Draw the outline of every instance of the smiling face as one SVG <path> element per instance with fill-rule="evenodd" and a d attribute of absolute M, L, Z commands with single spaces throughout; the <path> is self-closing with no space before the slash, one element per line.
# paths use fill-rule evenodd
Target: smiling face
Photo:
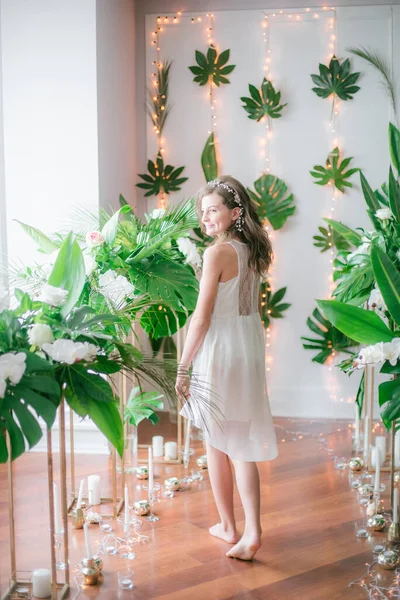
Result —
<path fill-rule="evenodd" d="M 213 237 L 217 237 L 221 235 L 230 228 L 232 224 L 236 219 L 240 211 L 239 207 L 231 209 L 225 205 L 222 197 L 218 193 L 214 192 L 214 193 L 206 195 L 201 199 L 201 206 L 202 222 L 206 230 L 206 234 Z"/>

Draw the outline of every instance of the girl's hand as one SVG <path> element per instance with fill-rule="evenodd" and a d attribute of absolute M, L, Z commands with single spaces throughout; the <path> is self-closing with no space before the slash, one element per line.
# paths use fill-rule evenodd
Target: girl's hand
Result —
<path fill-rule="evenodd" d="M 190 395 L 189 389 L 190 387 L 190 377 L 186 370 L 182 369 L 178 369 L 178 373 L 176 381 L 175 388 L 177 395 L 185 398 L 186 400 Z"/>

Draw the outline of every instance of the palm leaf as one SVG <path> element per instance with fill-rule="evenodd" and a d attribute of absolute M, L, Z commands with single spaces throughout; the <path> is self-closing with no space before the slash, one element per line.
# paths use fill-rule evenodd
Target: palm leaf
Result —
<path fill-rule="evenodd" d="M 247 188 L 249 194 L 258 207 L 258 212 L 261 219 L 267 219 L 275 230 L 282 228 L 289 216 L 293 214 L 295 210 L 295 206 L 293 206 L 293 194 L 286 196 L 288 188 L 284 181 L 270 174 L 268 175 L 263 175 L 253 183 L 257 193 L 253 192 L 251 189 Z"/>
<path fill-rule="evenodd" d="M 195 56 L 197 65 L 188 67 L 189 69 L 195 76 L 193 80 L 201 86 L 203 86 L 211 82 L 218 86 L 222 83 L 229 84 L 230 82 L 225 76 L 234 70 L 235 65 L 226 65 L 229 59 L 230 54 L 230 50 L 226 50 L 218 55 L 217 51 L 213 45 L 211 45 L 208 50 L 206 56 L 196 49 Z"/>
<path fill-rule="evenodd" d="M 329 225 L 328 228 L 320 227 L 319 228 L 320 235 L 313 236 L 314 242 L 314 246 L 320 248 L 321 253 L 325 252 L 330 249 L 335 248 L 340 251 L 348 251 L 351 247 L 350 242 L 343 236 L 335 230 Z"/>
<path fill-rule="evenodd" d="M 273 118 L 280 118 L 282 109 L 288 104 L 280 104 L 280 92 L 276 91 L 271 82 L 264 78 L 261 87 L 260 91 L 253 85 L 249 83 L 249 90 L 252 98 L 244 97 L 239 98 L 244 104 L 243 108 L 245 109 L 248 114 L 248 118 L 259 121 L 265 116 Z"/>
<path fill-rule="evenodd" d="M 283 314 L 292 304 L 282 302 L 287 290 L 286 286 L 273 293 L 269 281 L 266 280 L 261 283 L 261 316 L 262 322 L 265 328 L 270 327 L 271 319 L 282 318 L 285 316 Z"/>
<path fill-rule="evenodd" d="M 350 73 L 350 63 L 349 59 L 344 60 L 341 65 L 337 56 L 333 56 L 328 67 L 323 64 L 319 64 L 319 75 L 310 75 L 317 87 L 311 88 L 318 96 L 324 99 L 333 96 L 337 96 L 343 100 L 348 100 L 352 99 L 354 95 L 360 88 L 355 85 L 361 73 Z M 332 116 L 333 112 L 334 103 L 332 103 Z"/>
<path fill-rule="evenodd" d="M 155 162 L 148 160 L 148 166 L 149 174 L 139 174 L 139 177 L 143 179 L 144 183 L 142 182 L 135 185 L 138 187 L 147 190 L 145 196 L 157 195 L 162 192 L 169 195 L 171 192 L 181 190 L 180 186 L 189 178 L 184 177 L 177 180 L 178 175 L 183 171 L 184 167 L 175 168 L 170 165 L 164 166 L 164 162 L 161 154 L 159 153 Z"/>
<path fill-rule="evenodd" d="M 343 193 L 345 192 L 345 187 L 353 187 L 353 184 L 348 181 L 349 177 L 360 169 L 355 168 L 344 171 L 349 164 L 353 157 L 347 158 L 340 162 L 339 159 L 339 148 L 335 147 L 333 151 L 328 155 L 325 167 L 318 165 L 314 166 L 314 171 L 310 171 L 310 173 L 317 181 L 313 182 L 319 185 L 333 185 Z"/>
<path fill-rule="evenodd" d="M 327 222 L 330 227 L 339 235 L 345 239 L 351 244 L 357 247 L 362 243 L 362 236 L 358 233 L 342 223 L 328 218 L 322 219 Z"/>
<path fill-rule="evenodd" d="M 357 343 L 342 333 L 327 320 L 317 308 L 313 310 L 312 317 L 307 318 L 307 325 L 317 337 L 300 337 L 304 341 L 303 348 L 319 352 L 312 358 L 313 362 L 324 364 L 329 357 L 334 352 L 344 352 L 350 354 L 354 353 L 348 349 L 357 345 Z"/>
<path fill-rule="evenodd" d="M 205 178 L 207 182 L 211 181 L 218 177 L 218 166 L 216 152 L 216 143 L 214 133 L 213 131 L 207 139 L 206 143 L 201 156 L 201 162 Z"/>
<path fill-rule="evenodd" d="M 24 230 L 37 244 L 40 249 L 46 254 L 50 254 L 58 250 L 61 244 L 53 241 L 51 239 L 38 229 L 24 223 L 18 220 L 16 221 Z"/>
<path fill-rule="evenodd" d="M 148 115 L 155 129 L 159 132 L 157 135 L 162 136 L 167 117 L 170 111 L 170 107 L 168 104 L 169 80 L 169 74 L 172 62 L 167 60 L 162 65 L 157 67 L 157 74 L 156 78 L 157 86 L 151 85 L 147 87 L 147 94 L 148 98 L 147 103 L 147 109 Z"/>

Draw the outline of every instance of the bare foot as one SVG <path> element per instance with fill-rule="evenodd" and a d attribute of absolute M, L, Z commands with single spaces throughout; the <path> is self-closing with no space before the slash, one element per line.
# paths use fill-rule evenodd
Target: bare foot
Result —
<path fill-rule="evenodd" d="M 239 536 L 236 530 L 230 529 L 225 529 L 221 523 L 217 523 L 217 524 L 209 528 L 209 532 L 212 536 L 217 537 L 227 542 L 232 544 L 236 544 L 239 540 Z"/>
<path fill-rule="evenodd" d="M 227 557 L 235 558 L 248 561 L 252 560 L 254 556 L 261 546 L 261 538 L 255 538 L 246 540 L 243 536 L 238 543 L 230 550 L 226 554 Z"/>

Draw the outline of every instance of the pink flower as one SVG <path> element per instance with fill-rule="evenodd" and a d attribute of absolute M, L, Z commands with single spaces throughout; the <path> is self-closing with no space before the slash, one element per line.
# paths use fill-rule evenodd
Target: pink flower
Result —
<path fill-rule="evenodd" d="M 86 235 L 86 242 L 87 246 L 91 248 L 102 245 L 105 241 L 104 238 L 101 233 L 96 231 L 91 231 L 93 232 L 88 232 Z"/>

